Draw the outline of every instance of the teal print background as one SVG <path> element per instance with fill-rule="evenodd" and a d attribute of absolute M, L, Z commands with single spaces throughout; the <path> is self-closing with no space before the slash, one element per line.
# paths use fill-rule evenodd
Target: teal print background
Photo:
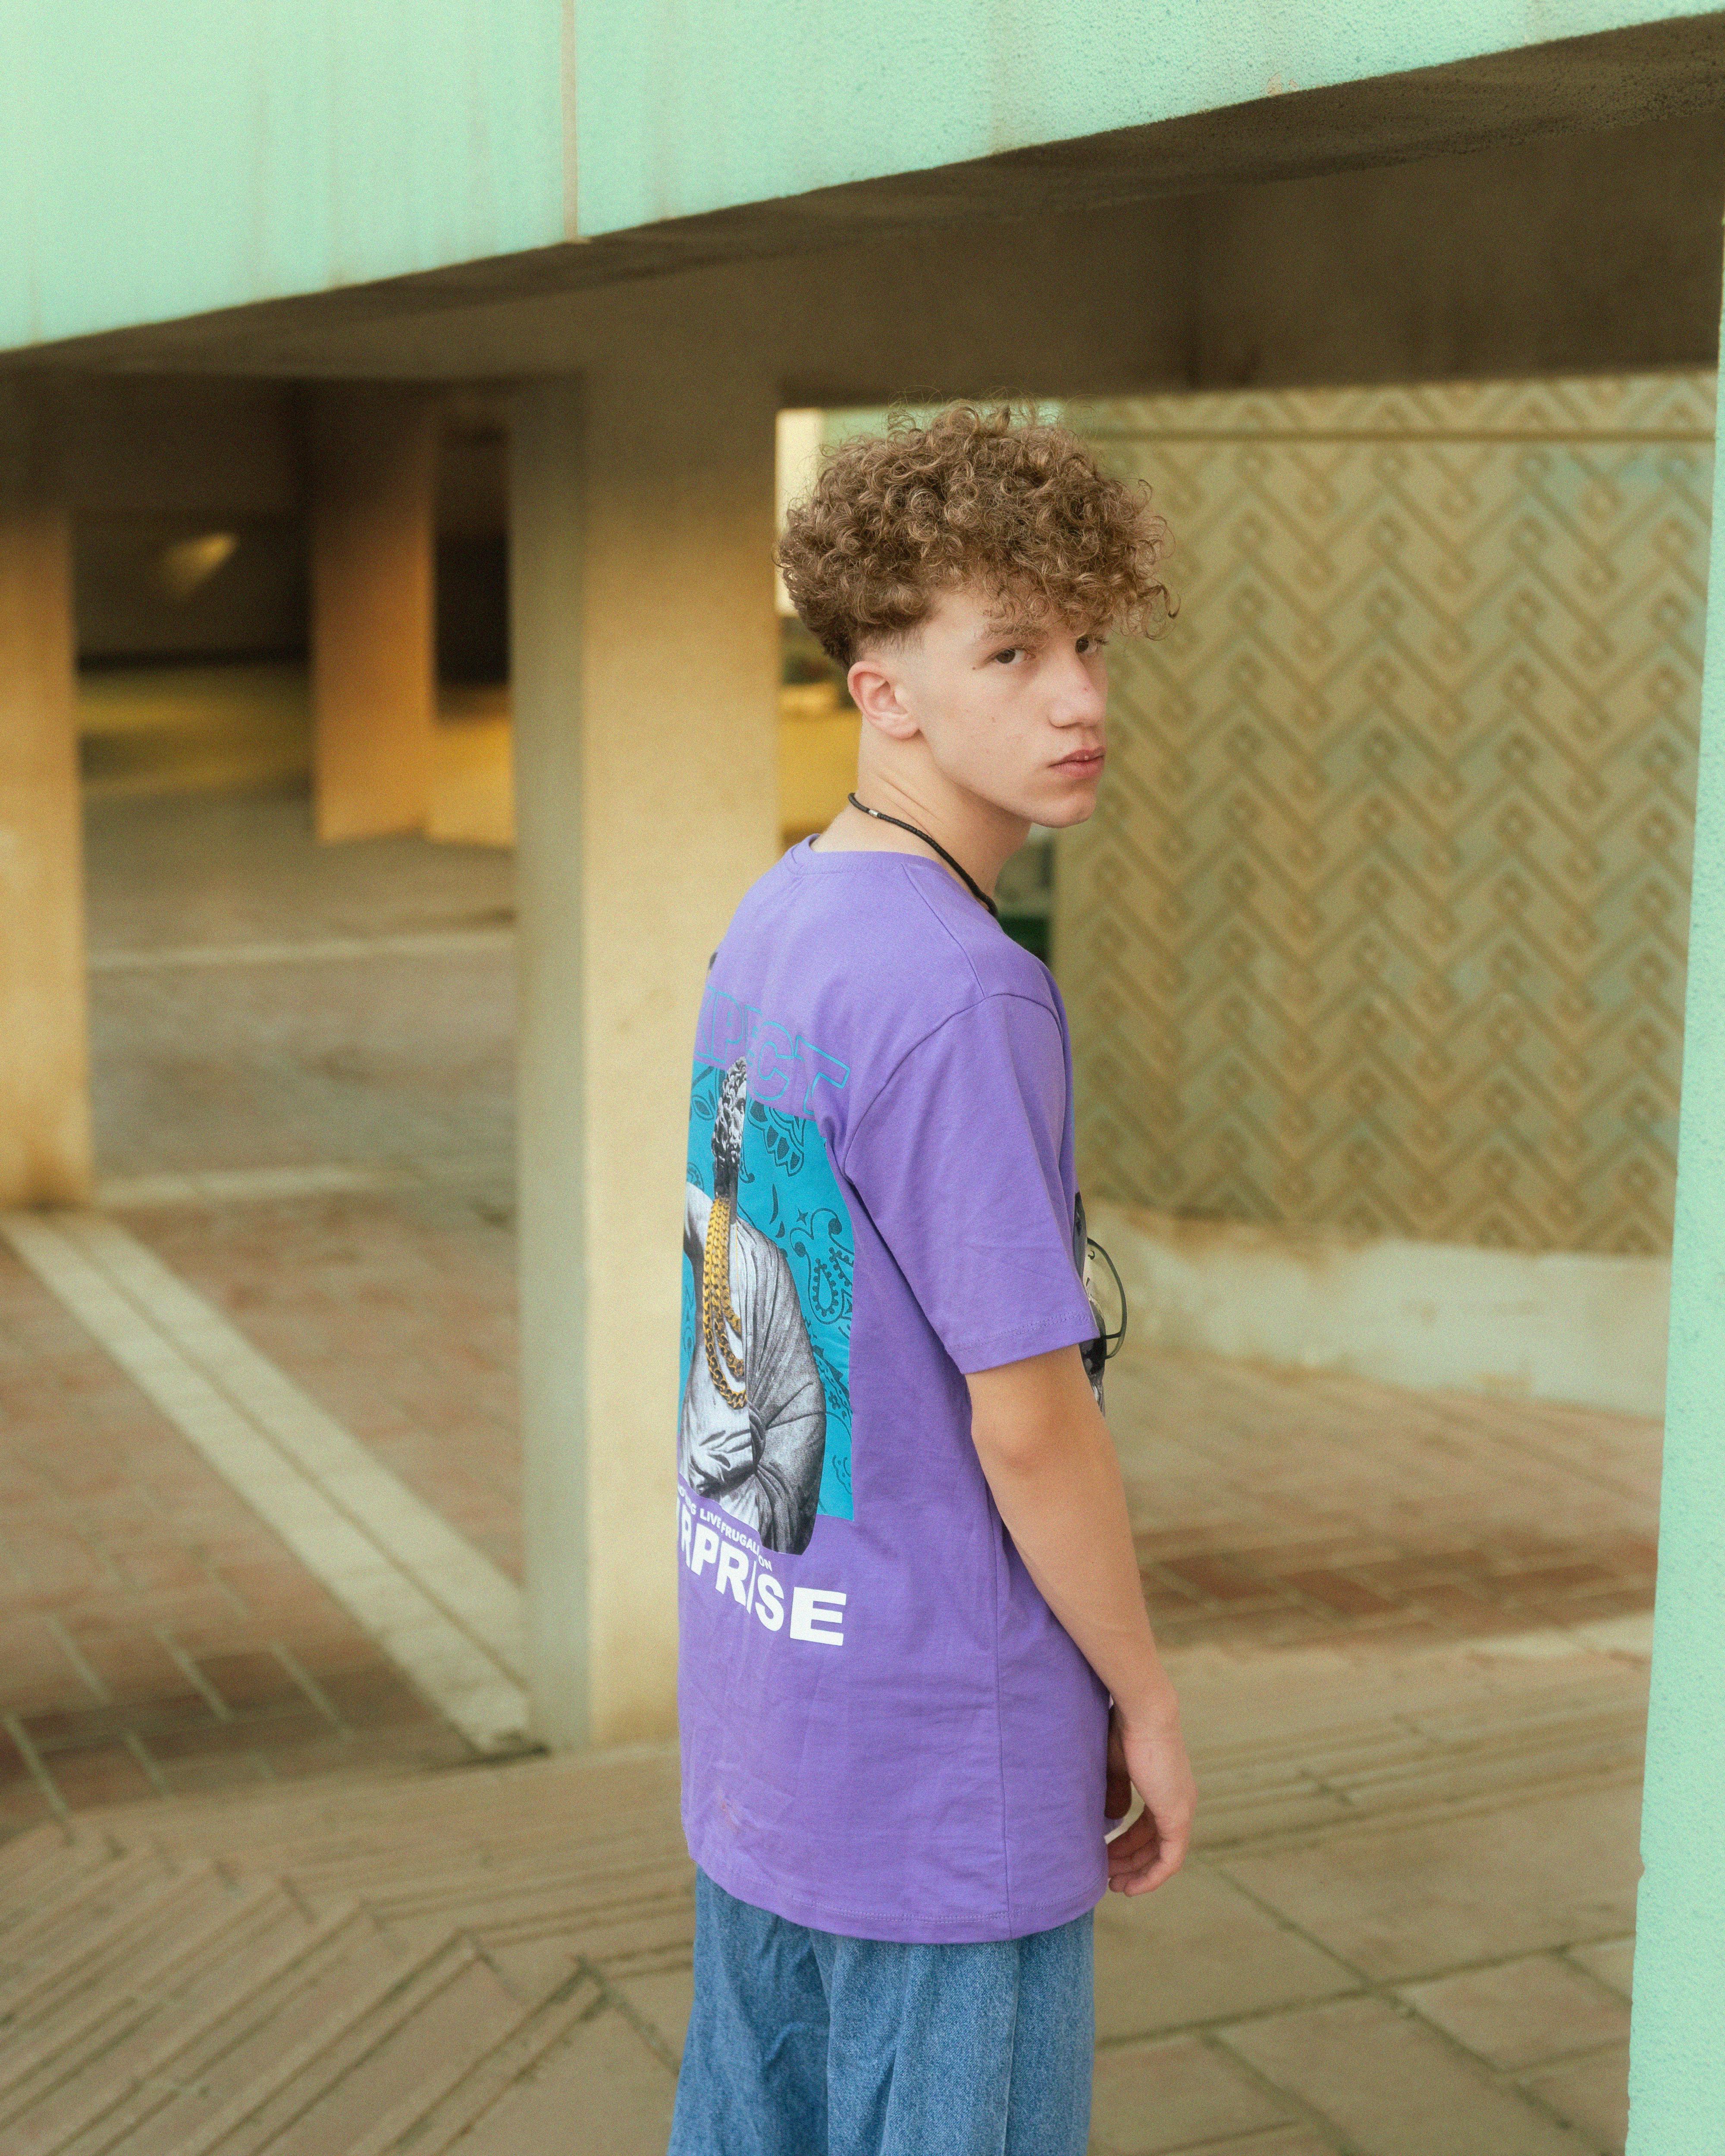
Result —
<path fill-rule="evenodd" d="M 788 1116 L 751 1098 L 747 1112 L 738 1197 L 739 1211 L 755 1229 L 777 1243 L 790 1266 L 825 1398 L 827 1430 L 817 1514 L 853 1518 L 849 1355 L 853 1303 L 855 1247 L 851 1221 L 814 1119 Z M 696 1064 L 691 1095 L 687 1178 L 711 1197 L 713 1190 L 712 1129 L 723 1073 L 716 1066 Z M 697 1318 L 694 1270 L 685 1258 L 679 1398 L 686 1388 L 695 1348 Z"/>

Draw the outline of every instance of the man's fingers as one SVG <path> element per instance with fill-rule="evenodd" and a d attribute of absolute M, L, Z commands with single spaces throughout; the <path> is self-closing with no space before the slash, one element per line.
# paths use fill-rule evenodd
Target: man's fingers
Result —
<path fill-rule="evenodd" d="M 1131 1897 L 1153 1892 L 1181 1869 L 1185 1852 L 1182 1850 L 1177 1853 L 1166 1851 L 1146 1871 L 1133 1876 L 1122 1882 L 1119 1890 Z"/>
<path fill-rule="evenodd" d="M 1108 1868 L 1111 1882 L 1136 1873 L 1153 1859 L 1160 1845 L 1160 1836 L 1153 1815 L 1147 1810 L 1108 1844 Z"/>
<path fill-rule="evenodd" d="M 1147 1809 L 1132 1825 L 1108 1844 L 1108 1871 L 1110 1889 L 1134 1896 L 1152 1891 L 1180 1870 L 1189 1845 L 1189 1826 L 1183 1825 L 1178 1834 L 1164 1835 L 1153 1812 Z"/>
<path fill-rule="evenodd" d="M 1117 1882 L 1120 1891 L 1132 1896 L 1153 1891 L 1176 1874 L 1184 1862 L 1189 1845 L 1189 1833 L 1183 1830 L 1178 1835 L 1163 1835 L 1158 1830 L 1143 1850 L 1142 1860 L 1123 1866 Z M 1117 1883 L 1111 1866 L 1111 1887 Z"/>

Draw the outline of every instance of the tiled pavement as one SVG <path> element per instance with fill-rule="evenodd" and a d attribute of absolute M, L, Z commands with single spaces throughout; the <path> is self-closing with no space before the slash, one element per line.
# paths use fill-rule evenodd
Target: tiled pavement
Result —
<path fill-rule="evenodd" d="M 1591 1621 L 1651 1608 L 1659 1435 L 1651 1422 L 1534 1403 L 1410 1394 L 1347 1378 L 1260 1371 L 1201 1357 L 1128 1352 L 1111 1369 L 1110 1410 L 1131 1485 L 1147 1592 L 1163 1640 L 1288 1645 L 1364 1630 L 1415 1641 Z M 506 1188 L 490 1187 L 329 1196 L 296 1203 L 157 1209 L 122 1214 L 131 1228 L 504 1568 L 520 1577 L 519 1452 L 515 1423 L 512 1255 Z"/>
<path fill-rule="evenodd" d="M 181 1276 L 234 1320 L 251 1339 L 406 1482 L 511 1577 L 521 1578 L 521 1466 L 517 1417 L 511 1193 L 503 1173 L 392 1193 L 336 1194 L 311 1200 L 122 1211 L 116 1216 Z"/>
<path fill-rule="evenodd" d="M 1653 1421 L 1512 1399 L 1404 1392 L 1348 1378 L 1276 1372 L 1195 1356 L 1132 1355 L 1128 1348 L 1110 1374 L 1110 1419 L 1123 1457 L 1152 1617 L 1165 1645 L 1227 1640 L 1245 1646 L 1282 1646 L 1361 1634 L 1409 1645 L 1607 1620 L 1652 1608 L 1661 1433 Z"/>
<path fill-rule="evenodd" d="M 268 943 L 280 938 L 362 937 L 506 927 L 513 920 L 513 862 L 510 854 L 488 848 L 429 845 L 413 837 L 398 837 L 321 848 L 311 839 L 309 802 L 303 791 L 291 788 L 232 794 L 202 793 L 93 800 L 85 814 L 86 909 L 90 949 L 99 956 Z"/>
<path fill-rule="evenodd" d="M 311 844 L 304 799 L 280 793 L 95 803 L 87 833 L 98 1160 L 106 1175 L 428 1158 L 456 1164 L 465 1194 L 453 1211 L 430 1189 L 379 1216 L 321 1221 L 303 1204 L 275 1245 L 278 1275 L 346 1306 L 307 1370 L 307 1387 L 504 1568 L 519 1570 L 506 1211 L 511 1064 L 511 862 L 498 853 L 396 839 L 322 850 Z M 356 1768 L 414 1769 L 470 1758 L 470 1748 L 56 1301 L 0 1245 L 0 1835 L 67 1809 Z M 382 935 L 430 942 L 412 955 L 210 964 L 181 962 Z M 187 1216 L 187 1225 L 242 1252 L 269 1246 L 277 1227 L 268 1205 Z M 177 1257 L 174 1214 L 136 1219 Z"/>
<path fill-rule="evenodd" d="M 1188 1877 L 1147 1904 L 1104 1911 L 1098 2150 L 1507 2156 L 1620 2147 L 1643 1611 L 1651 1604 L 1657 1431 L 1634 1419 L 1129 1353 L 1110 1381 L 1153 1612 L 1180 1673 L 1204 1768 L 1209 1843 Z M 133 1178 L 125 1224 L 496 1563 L 519 1576 L 506 1142 L 507 951 L 112 970 L 97 975 L 97 1103 L 106 1165 Z M 347 1768 L 399 1772 L 469 1758 L 466 1746 L 36 1281 L 0 1250 L 0 1835 L 116 1799 L 250 1788 Z M 507 913 L 506 876 L 493 860 L 401 844 L 316 854 L 276 803 L 110 805 L 93 839 L 94 922 L 110 950 L 432 932 Z M 510 2100 L 521 2119 L 580 2086 L 619 2151 L 655 2147 L 682 1984 L 675 1957 L 626 1998 L 598 1986 L 551 2083 Z M 309 1163 L 411 1171 L 388 1186 L 201 1204 L 138 1202 L 140 1175 Z M 145 1815 L 220 1840 L 201 1812 L 151 1802 Z M 223 1047 L 193 1073 L 182 1043 L 201 1029 Z M 213 828 L 218 873 L 198 880 L 198 832 Z M 465 1028 L 464 1083 L 447 1086 L 445 1059 Z M 468 1776 L 393 1786 L 454 1790 Z"/>
<path fill-rule="evenodd" d="M 63 1809 L 307 1773 L 344 1763 L 433 1765 L 468 1753 L 343 1611 L 8 1251 L 0 1251 L 0 1832 L 13 1832 Z"/>
<path fill-rule="evenodd" d="M 1127 1355 L 1113 1368 L 1111 1411 L 1127 1468 L 1152 1609 L 1164 1645 L 1255 1650 L 1358 1640 L 1403 1647 L 1599 1622 L 1651 1608 L 1657 1445 L 1653 1426 L 1629 1419 L 1256 1371 L 1192 1357 Z M 32 1818 L 52 1787 L 69 1804 L 306 1769 L 341 1742 L 413 1760 L 461 1753 L 348 1618 L 28 1275 L 0 1257 L 0 1435 L 10 1500 L 3 1528 L 13 1584 L 0 1593 L 8 1640 L 0 1709 L 16 1717 L 12 1817 Z M 514 1577 L 521 1571 L 509 1237 L 493 1196 L 444 1190 L 133 1212 L 126 1224 L 427 1502 Z M 268 1652 L 246 1681 L 265 1693 L 228 1722 L 176 1656 Z M 331 1717 L 326 1672 L 354 1699 L 365 1669 L 388 1732 L 339 1738 L 360 1712 Z"/>
<path fill-rule="evenodd" d="M 513 905 L 510 858 L 490 850 L 433 846 L 404 837 L 320 850 L 311 842 L 306 802 L 290 794 L 98 802 L 88 822 L 92 1045 L 96 1154 L 103 1173 L 457 1158 L 507 1161 L 512 1141 Z M 283 945 L 327 952 L 346 945 L 349 955 L 281 963 Z M 418 951 L 374 947 L 378 938 L 418 940 Z"/>

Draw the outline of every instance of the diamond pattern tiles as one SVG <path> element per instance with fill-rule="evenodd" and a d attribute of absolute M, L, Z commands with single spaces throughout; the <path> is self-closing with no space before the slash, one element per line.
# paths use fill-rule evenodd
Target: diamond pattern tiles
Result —
<path fill-rule="evenodd" d="M 1085 407 L 1071 414 L 1116 468 L 1149 479 L 1175 532 L 1181 615 L 1159 643 L 1114 645 L 1111 774 L 1095 824 L 1062 840 L 1056 916 L 1057 964 L 1073 1019 L 1083 1172 L 1097 1194 L 1187 1215 L 1337 1225 L 1439 1241 L 1625 1253 L 1664 1251 L 1670 1242 L 1712 455 L 1711 375 L 1389 390 L 1165 398 Z"/>

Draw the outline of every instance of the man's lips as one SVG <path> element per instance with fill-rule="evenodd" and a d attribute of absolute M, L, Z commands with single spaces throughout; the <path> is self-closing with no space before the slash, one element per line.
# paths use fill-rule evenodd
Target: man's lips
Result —
<path fill-rule="evenodd" d="M 1056 762 L 1052 767 L 1077 773 L 1086 774 L 1100 769 L 1105 761 L 1106 752 L 1103 747 L 1099 746 L 1076 751 Z"/>

